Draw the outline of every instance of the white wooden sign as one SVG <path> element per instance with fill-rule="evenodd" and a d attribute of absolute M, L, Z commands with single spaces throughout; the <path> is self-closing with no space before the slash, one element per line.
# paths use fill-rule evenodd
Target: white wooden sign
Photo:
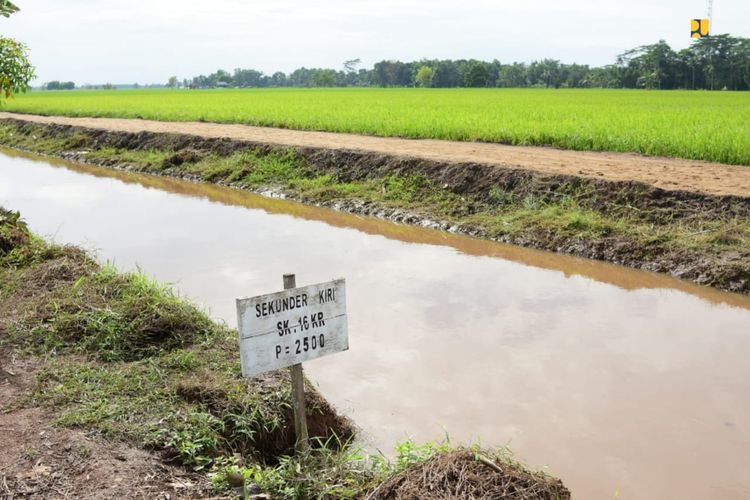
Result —
<path fill-rule="evenodd" d="M 348 331 L 347 327 L 345 279 L 338 279 L 330 282 L 289 289 L 271 294 L 237 299 L 238 328 L 240 339 L 240 351 L 243 376 L 249 377 L 348 349 Z"/>

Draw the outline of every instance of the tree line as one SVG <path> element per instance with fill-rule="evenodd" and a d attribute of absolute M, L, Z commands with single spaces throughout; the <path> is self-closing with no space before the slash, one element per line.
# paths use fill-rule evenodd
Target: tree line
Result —
<path fill-rule="evenodd" d="M 533 87 L 576 88 L 594 87 L 611 88 L 746 90 L 750 89 L 750 39 L 721 34 L 697 39 L 687 48 L 676 52 L 664 41 L 638 47 L 620 54 L 614 63 L 599 68 L 583 64 L 566 64 L 554 59 L 545 59 L 528 63 L 503 64 L 499 61 L 463 60 L 435 60 L 427 59 L 409 62 L 386 60 L 378 62 L 371 69 L 359 68 L 360 59 L 353 59 L 344 63 L 342 69 L 318 68 L 299 68 L 288 74 L 278 72 L 268 75 L 258 70 L 237 68 L 231 73 L 225 70 L 180 81 L 174 76 L 167 83 L 167 87 L 209 88 L 216 87 L 405 87 Z"/>
<path fill-rule="evenodd" d="M 71 81 L 64 82 L 55 80 L 55 81 L 46 82 L 43 86 L 43 89 L 48 90 L 71 90 L 75 88 L 75 83 Z"/>
<path fill-rule="evenodd" d="M 258 70 L 238 68 L 231 72 L 221 69 L 213 73 L 180 80 L 174 75 L 162 86 L 175 88 L 260 87 L 490 87 L 615 88 L 738 90 L 750 90 L 750 39 L 721 34 L 697 39 L 687 48 L 675 52 L 663 39 L 653 44 L 637 47 L 620 54 L 612 64 L 596 67 L 583 64 L 566 64 L 554 59 L 544 59 L 527 63 L 504 64 L 499 61 L 426 59 L 409 62 L 386 60 L 378 62 L 371 68 L 360 68 L 361 62 L 358 58 L 345 61 L 341 69 L 300 67 L 288 74 L 279 71 L 269 75 Z M 73 82 L 52 81 L 43 85 L 46 90 L 59 90 L 75 88 Z M 110 83 L 103 86 L 84 86 L 84 88 L 115 88 Z M 127 88 L 139 88 L 135 83 Z"/>

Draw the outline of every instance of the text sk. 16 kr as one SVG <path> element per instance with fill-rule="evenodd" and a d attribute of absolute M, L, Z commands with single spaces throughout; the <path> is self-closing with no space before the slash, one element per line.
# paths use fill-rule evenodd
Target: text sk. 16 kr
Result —
<path fill-rule="evenodd" d="M 251 376 L 285 367 L 348 349 L 345 279 L 340 279 L 329 282 L 290 289 L 267 295 L 237 299 L 238 327 L 240 338 L 240 350 L 243 376 Z"/>

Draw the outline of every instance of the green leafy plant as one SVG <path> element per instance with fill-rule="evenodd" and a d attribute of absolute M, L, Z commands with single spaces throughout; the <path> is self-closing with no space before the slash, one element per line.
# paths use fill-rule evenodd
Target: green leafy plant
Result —
<path fill-rule="evenodd" d="M 17 93 L 25 92 L 29 90 L 29 84 L 35 75 L 35 70 L 28 59 L 28 50 L 25 45 L 11 38 L 4 37 L 0 36 L 0 105 L 2 102 L 3 96 L 6 99 Z M 0 0 L 0 16 L 8 17 L 12 14 L 19 11 L 19 8 L 13 3 L 8 0 Z"/>
<path fill-rule="evenodd" d="M 16 5 L 9 0 L 0 0 L 0 15 L 7 18 L 12 14 L 20 10 Z"/>

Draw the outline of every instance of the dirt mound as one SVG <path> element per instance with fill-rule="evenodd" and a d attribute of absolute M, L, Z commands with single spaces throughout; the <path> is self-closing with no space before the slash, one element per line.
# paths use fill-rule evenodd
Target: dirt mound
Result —
<path fill-rule="evenodd" d="M 386 480 L 369 496 L 368 500 L 384 499 L 411 500 L 464 499 L 549 500 L 564 500 L 572 497 L 560 480 L 551 478 L 541 473 L 530 472 L 515 464 L 491 459 L 468 450 L 459 450 L 454 452 L 437 455 Z"/>

